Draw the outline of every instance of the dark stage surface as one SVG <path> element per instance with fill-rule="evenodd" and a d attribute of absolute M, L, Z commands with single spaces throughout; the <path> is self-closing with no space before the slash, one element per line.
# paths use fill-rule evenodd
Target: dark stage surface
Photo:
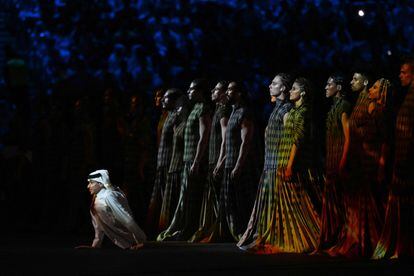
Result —
<path fill-rule="evenodd" d="M 55 236 L 41 236 L 12 234 L 3 236 L 0 245 L 0 275 L 128 275 L 241 275 L 307 275 L 311 274 L 322 275 L 414 275 L 414 266 L 410 260 L 400 261 L 385 261 L 351 260 L 321 256 L 309 256 L 297 254 L 255 255 L 238 250 L 234 244 L 197 244 L 175 243 L 161 243 L 149 242 L 140 251 L 132 251 L 113 248 L 94 250 L 85 249 L 77 251 L 74 246 L 87 243 L 88 239 L 66 236 L 59 238 Z"/>

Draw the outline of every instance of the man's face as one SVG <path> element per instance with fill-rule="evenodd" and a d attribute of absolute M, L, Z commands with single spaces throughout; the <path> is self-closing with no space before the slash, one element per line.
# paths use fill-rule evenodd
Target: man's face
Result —
<path fill-rule="evenodd" d="M 367 81 L 365 77 L 359 73 L 354 73 L 353 77 L 350 83 L 351 87 L 351 90 L 354 92 L 360 92 L 366 87 L 366 83 Z"/>
<path fill-rule="evenodd" d="M 159 90 L 157 91 L 156 91 L 154 99 L 155 105 L 157 107 L 161 106 L 163 98 L 162 92 L 163 91 Z"/>
<path fill-rule="evenodd" d="M 168 92 L 170 91 L 167 91 L 162 99 L 162 105 L 163 109 L 168 110 L 172 110 L 174 107 L 174 103 L 172 99 L 171 98 L 171 93 Z"/>
<path fill-rule="evenodd" d="M 192 82 L 187 92 L 189 100 L 192 102 L 196 102 L 199 98 L 200 94 L 200 90 L 198 89 L 197 88 L 195 83 L 193 82 Z"/>
<path fill-rule="evenodd" d="M 212 91 L 211 96 L 211 100 L 214 102 L 216 102 L 220 100 L 226 91 L 226 87 L 222 86 L 224 85 L 220 83 L 217 83 L 217 84 Z"/>
<path fill-rule="evenodd" d="M 284 86 L 280 76 L 276 76 L 272 81 L 270 85 L 269 86 L 269 90 L 270 96 L 277 97 L 287 88 Z"/>
<path fill-rule="evenodd" d="M 98 193 L 103 187 L 104 186 L 100 183 L 92 180 L 88 183 L 87 187 L 91 195 L 94 195 Z"/>
<path fill-rule="evenodd" d="M 329 98 L 334 96 L 339 92 L 337 84 L 334 82 L 333 78 L 329 78 L 328 80 L 325 88 L 326 92 L 326 98 Z"/>
<path fill-rule="evenodd" d="M 412 66 L 408 64 L 403 64 L 400 69 L 400 73 L 399 76 L 401 84 L 404 87 L 410 86 L 413 82 L 414 78 L 414 68 L 412 68 Z"/>
<path fill-rule="evenodd" d="M 235 82 L 231 82 L 228 86 L 226 93 L 227 98 L 229 102 L 233 104 L 235 101 L 235 99 L 237 91 L 237 84 Z"/>

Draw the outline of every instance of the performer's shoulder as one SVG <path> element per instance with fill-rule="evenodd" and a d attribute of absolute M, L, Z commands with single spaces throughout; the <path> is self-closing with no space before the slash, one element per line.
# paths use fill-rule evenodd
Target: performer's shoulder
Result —
<path fill-rule="evenodd" d="M 111 198 L 119 200 L 119 199 L 123 199 L 125 198 L 125 194 L 120 190 L 118 189 L 107 189 L 105 197 L 106 196 L 107 198 Z"/>

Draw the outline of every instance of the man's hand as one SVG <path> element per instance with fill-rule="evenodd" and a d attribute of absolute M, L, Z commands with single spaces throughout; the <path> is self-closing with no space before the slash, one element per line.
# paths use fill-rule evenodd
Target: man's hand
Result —
<path fill-rule="evenodd" d="M 241 171 L 240 173 L 240 169 L 237 165 L 232 171 L 231 174 L 231 178 L 232 180 L 237 179 L 240 175 Z"/>
<path fill-rule="evenodd" d="M 344 175 L 346 167 L 346 160 L 342 159 L 341 159 L 339 165 L 338 171 L 339 175 Z"/>
<path fill-rule="evenodd" d="M 385 180 L 385 160 L 382 156 L 379 160 L 379 165 L 377 179 L 378 183 L 383 183 Z"/>
<path fill-rule="evenodd" d="M 292 169 L 289 165 L 288 168 L 287 166 L 284 172 L 284 180 L 287 181 L 291 181 L 292 175 Z"/>
<path fill-rule="evenodd" d="M 198 175 L 199 169 L 199 162 L 194 161 L 190 169 L 190 173 L 189 171 L 190 176 L 194 176 Z"/>
<path fill-rule="evenodd" d="M 144 244 L 142 243 L 137 243 L 129 248 L 131 249 L 129 250 L 138 250 L 142 248 L 143 248 Z"/>
<path fill-rule="evenodd" d="M 220 163 L 219 162 L 215 168 L 214 167 L 213 174 L 213 178 L 215 178 L 215 179 L 219 177 L 220 176 L 222 172 L 222 169 L 223 165 L 222 167 L 223 162 Z"/>

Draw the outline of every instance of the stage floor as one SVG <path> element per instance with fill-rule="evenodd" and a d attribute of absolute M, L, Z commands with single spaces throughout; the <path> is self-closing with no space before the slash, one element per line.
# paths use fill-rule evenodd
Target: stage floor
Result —
<path fill-rule="evenodd" d="M 321 275 L 414 275 L 414 267 L 412 260 L 394 261 L 349 260 L 341 258 L 333 258 L 325 256 L 312 256 L 297 254 L 257 255 L 241 251 L 233 244 L 210 244 L 164 243 L 148 242 L 140 251 L 122 250 L 117 248 L 93 249 L 78 250 L 73 248 L 77 245 L 90 243 L 90 239 L 82 238 L 66 235 L 61 237 L 48 235 L 8 234 L 2 237 L 0 241 L 0 275 L 145 275 L 270 275 L 309 275 L 309 273 Z"/>

